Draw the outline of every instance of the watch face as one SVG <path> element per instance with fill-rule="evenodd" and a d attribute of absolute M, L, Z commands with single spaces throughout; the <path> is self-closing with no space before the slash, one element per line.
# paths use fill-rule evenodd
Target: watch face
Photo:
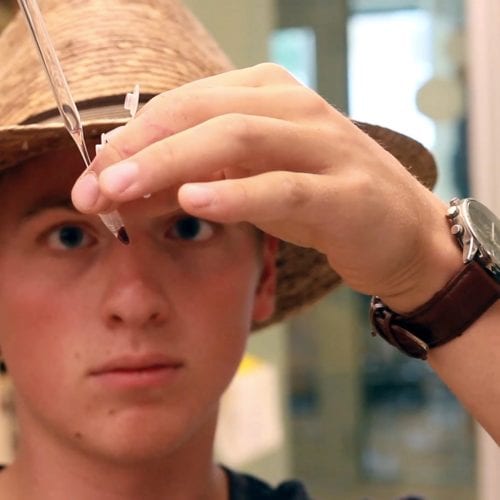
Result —
<path fill-rule="evenodd" d="M 465 217 L 473 234 L 490 258 L 495 266 L 500 267 L 500 220 L 490 210 L 480 203 L 472 199 L 468 201 Z"/>

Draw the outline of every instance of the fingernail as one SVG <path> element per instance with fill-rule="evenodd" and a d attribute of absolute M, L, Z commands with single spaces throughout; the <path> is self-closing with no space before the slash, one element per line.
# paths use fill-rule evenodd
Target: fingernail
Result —
<path fill-rule="evenodd" d="M 91 210 L 98 200 L 100 192 L 99 186 L 96 174 L 90 171 L 80 177 L 75 184 L 72 196 L 75 206 L 83 210 Z"/>
<path fill-rule="evenodd" d="M 110 193 L 116 194 L 120 194 L 130 189 L 136 183 L 139 176 L 139 169 L 137 164 L 133 162 L 122 162 L 107 168 L 101 172 L 99 180 L 103 188 Z"/>
<path fill-rule="evenodd" d="M 183 187 L 184 195 L 188 200 L 191 205 L 196 208 L 204 208 L 210 205 L 214 201 L 215 197 L 215 192 L 212 188 L 202 185 L 194 184 L 190 184 Z"/>

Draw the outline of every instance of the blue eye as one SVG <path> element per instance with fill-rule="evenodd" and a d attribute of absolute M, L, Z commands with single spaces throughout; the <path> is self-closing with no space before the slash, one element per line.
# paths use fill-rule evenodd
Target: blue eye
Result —
<path fill-rule="evenodd" d="M 74 225 L 65 225 L 53 230 L 49 233 L 48 240 L 49 246 L 59 249 L 68 250 L 76 249 L 87 246 L 91 243 L 91 239 L 87 232 L 82 227 Z"/>
<path fill-rule="evenodd" d="M 208 239 L 213 235 L 214 231 L 213 225 L 206 221 L 191 216 L 187 216 L 181 218 L 174 222 L 169 235 L 174 238 L 189 241 L 203 241 Z"/>

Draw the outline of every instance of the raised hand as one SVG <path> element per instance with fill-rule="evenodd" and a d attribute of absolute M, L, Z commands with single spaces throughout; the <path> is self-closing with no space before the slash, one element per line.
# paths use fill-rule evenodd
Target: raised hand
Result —
<path fill-rule="evenodd" d="M 115 134 L 93 163 L 93 174 L 86 174 L 77 181 L 73 191 L 73 202 L 82 212 L 97 213 L 119 207 L 125 217 L 130 210 L 150 215 L 165 213 L 178 207 L 195 216 L 223 223 L 250 222 L 265 232 L 295 244 L 314 248 L 326 254 L 332 266 L 350 286 L 364 293 L 381 295 L 392 307 L 407 310 L 422 303 L 441 287 L 459 264 L 459 252 L 448 232 L 444 205 L 424 187 L 392 156 L 316 93 L 300 84 L 286 71 L 276 65 L 264 64 L 249 69 L 237 70 L 194 82 L 159 95 L 146 104 L 136 118 Z"/>

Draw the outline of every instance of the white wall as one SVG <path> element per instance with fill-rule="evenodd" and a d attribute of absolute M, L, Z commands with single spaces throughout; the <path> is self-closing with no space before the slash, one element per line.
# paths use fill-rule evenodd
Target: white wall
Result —
<path fill-rule="evenodd" d="M 500 50 L 500 2 L 496 0 L 467 0 L 467 26 L 469 99 L 470 133 L 471 148 L 470 157 L 472 190 L 473 195 L 489 206 L 496 214 L 500 214 Z M 500 452 L 498 446 L 479 428 L 478 433 L 478 462 L 479 500 L 498 500 L 500 496 Z"/>
<path fill-rule="evenodd" d="M 264 0 L 236 0 L 230 1 L 222 0 L 183 0 L 184 4 L 188 6 L 210 31 L 237 67 L 246 67 L 268 60 L 267 44 L 268 36 L 275 24 L 275 8 L 274 1 Z"/>
<path fill-rule="evenodd" d="M 500 2 L 496 0 L 467 0 L 468 45 L 469 112 L 471 127 L 471 150 L 472 186 L 474 194 L 491 207 L 494 212 L 500 213 L 500 53 L 499 49 L 500 45 Z"/>

